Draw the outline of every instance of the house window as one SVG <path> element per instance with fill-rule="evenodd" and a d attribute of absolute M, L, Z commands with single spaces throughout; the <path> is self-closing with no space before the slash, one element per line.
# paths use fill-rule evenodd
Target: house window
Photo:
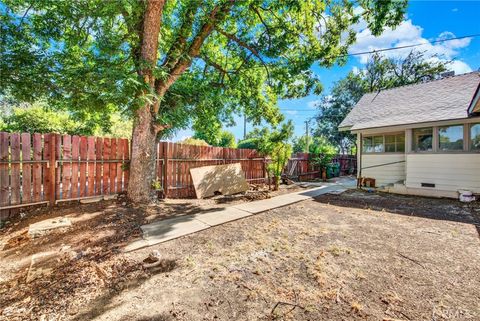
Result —
<path fill-rule="evenodd" d="M 363 151 L 366 153 L 376 153 L 383 152 L 383 136 L 372 136 L 368 137 L 364 137 L 363 142 Z"/>
<path fill-rule="evenodd" d="M 438 127 L 439 151 L 459 151 L 463 150 L 463 125 L 455 125 L 451 126 Z"/>
<path fill-rule="evenodd" d="M 405 137 L 403 133 L 402 134 L 390 135 L 385 135 L 385 152 L 404 152 L 405 150 Z"/>
<path fill-rule="evenodd" d="M 432 151 L 433 149 L 433 128 L 429 127 L 431 128 L 423 128 L 413 129 L 412 133 L 413 139 L 412 150 L 415 151 Z"/>
<path fill-rule="evenodd" d="M 366 153 L 401 152 L 405 152 L 405 139 L 404 132 L 400 134 L 386 135 L 368 136 L 363 138 L 363 152 Z"/>
<path fill-rule="evenodd" d="M 470 149 L 473 151 L 480 151 L 480 124 L 472 124 L 470 128 Z"/>

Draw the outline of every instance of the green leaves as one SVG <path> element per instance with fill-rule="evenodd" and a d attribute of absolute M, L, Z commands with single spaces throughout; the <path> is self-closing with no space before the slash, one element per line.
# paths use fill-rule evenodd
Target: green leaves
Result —
<path fill-rule="evenodd" d="M 338 132 L 338 126 L 362 96 L 367 92 L 372 92 L 399 86 L 417 83 L 424 80 L 431 80 L 439 77 L 442 72 L 446 71 L 449 64 L 449 62 L 427 58 L 424 52 L 412 51 L 408 56 L 402 59 L 387 58 L 377 54 L 373 55 L 367 64 L 364 70 L 357 73 L 350 72 L 347 76 L 336 83 L 332 90 L 331 95 L 323 96 L 318 106 L 319 112 L 317 119 L 317 128 L 316 135 L 325 137 L 329 141 L 342 149 L 342 152 L 347 152 L 354 144 L 355 137 L 348 131 Z"/>
<path fill-rule="evenodd" d="M 278 99 L 303 97 L 313 92 L 318 94 L 323 90 L 319 80 L 309 69 L 315 63 L 325 66 L 346 62 L 337 56 L 344 54 L 355 39 L 352 26 L 360 17 L 353 5 L 362 6 L 361 14 L 376 35 L 386 26 L 395 26 L 400 22 L 405 6 L 405 1 L 330 1 L 250 0 L 230 2 L 207 0 L 168 0 L 164 6 L 159 37 L 158 60 L 151 72 L 158 83 L 169 83 L 165 93 L 144 83 L 141 71 L 146 66 L 140 55 L 143 37 L 143 14 L 146 7 L 144 1 L 110 0 L 59 1 L 55 0 L 6 0 L 0 10 L 0 74 L 0 94 L 8 93 L 21 101 L 34 101 L 44 97 L 51 106 L 74 111 L 106 114 L 119 111 L 131 117 L 139 106 L 160 102 L 159 114 L 155 122 L 173 126 L 162 135 L 170 135 L 174 130 L 207 120 L 215 127 L 223 122 L 232 123 L 232 114 L 244 114 L 255 124 L 265 121 L 276 124 L 283 120 L 277 106 Z M 212 31 L 197 50 L 192 50 L 203 26 L 212 24 Z M 186 69 L 175 69 L 179 62 L 188 62 Z M 220 8 L 230 11 L 217 15 L 211 13 Z"/>

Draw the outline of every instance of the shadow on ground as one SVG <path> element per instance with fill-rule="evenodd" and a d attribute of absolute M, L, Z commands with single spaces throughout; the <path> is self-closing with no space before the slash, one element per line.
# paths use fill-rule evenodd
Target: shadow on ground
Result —
<path fill-rule="evenodd" d="M 0 317 L 12 318 L 21 317 L 29 312 L 50 319 L 71 319 L 82 320 L 89 319 L 104 313 L 113 307 L 111 302 L 126 288 L 134 288 L 140 286 L 153 275 L 170 271 L 176 267 L 174 258 L 165 258 L 158 267 L 146 269 L 142 263 L 122 256 L 122 250 L 125 245 L 141 237 L 141 225 L 147 223 L 147 217 L 165 218 L 170 216 L 161 210 L 161 206 L 130 207 L 114 202 L 101 202 L 96 204 L 65 206 L 29 217 L 3 230 L 0 237 L 5 244 L 0 252 L 0 274 Z M 52 263 L 52 273 L 28 283 L 26 282 L 31 256 L 41 252 L 58 251 L 66 246 L 68 250 L 56 261 Z M 35 239 L 28 238 L 28 226 L 32 223 L 59 216 L 69 217 L 73 224 L 71 228 L 53 232 Z M 179 219 L 189 220 L 192 216 L 186 215 L 203 212 L 203 208 L 187 203 L 174 205 L 172 211 L 180 212 Z"/>
<path fill-rule="evenodd" d="M 360 190 L 351 190 L 338 195 L 325 194 L 315 198 L 315 201 L 332 205 L 345 207 L 383 211 L 402 215 L 419 217 L 437 220 L 445 220 L 470 224 L 475 226 L 480 238 L 480 206 L 479 202 L 463 203 L 453 199 L 443 199 L 382 193 L 373 193 Z"/>

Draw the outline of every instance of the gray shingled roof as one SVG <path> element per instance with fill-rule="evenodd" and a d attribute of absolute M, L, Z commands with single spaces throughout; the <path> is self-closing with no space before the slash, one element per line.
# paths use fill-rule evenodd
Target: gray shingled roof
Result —
<path fill-rule="evenodd" d="M 467 110 L 475 92 L 480 83 L 480 72 L 472 72 L 465 74 L 459 75 L 419 84 L 402 86 L 374 93 L 365 94 L 341 123 L 339 128 L 354 130 L 400 125 L 446 120 L 468 118 Z"/>

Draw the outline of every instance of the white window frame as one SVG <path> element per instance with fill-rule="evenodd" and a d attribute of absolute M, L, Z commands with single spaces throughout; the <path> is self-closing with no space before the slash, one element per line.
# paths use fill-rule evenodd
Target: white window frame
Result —
<path fill-rule="evenodd" d="M 415 153 L 419 154 L 424 153 L 432 153 L 436 152 L 438 144 L 438 128 L 434 126 L 427 126 L 425 127 L 412 128 L 411 131 L 411 140 L 409 143 L 409 149 L 411 153 Z M 415 137 L 414 132 L 417 129 L 428 129 L 431 128 L 432 130 L 432 149 L 431 151 L 425 150 L 419 151 L 415 150 L 413 145 L 415 141 Z"/>
<path fill-rule="evenodd" d="M 372 155 L 385 154 L 405 154 L 407 149 L 407 138 L 404 131 L 402 132 L 382 133 L 374 134 L 362 135 L 362 141 L 361 139 L 362 149 L 362 154 Z M 401 135 L 403 134 L 404 136 L 404 151 L 386 152 L 385 149 L 385 136 L 394 136 Z M 383 141 L 382 142 L 382 151 L 380 152 L 367 152 L 365 151 L 364 138 L 369 138 L 378 137 L 381 136 Z M 396 139 L 395 142 L 396 144 Z"/>

